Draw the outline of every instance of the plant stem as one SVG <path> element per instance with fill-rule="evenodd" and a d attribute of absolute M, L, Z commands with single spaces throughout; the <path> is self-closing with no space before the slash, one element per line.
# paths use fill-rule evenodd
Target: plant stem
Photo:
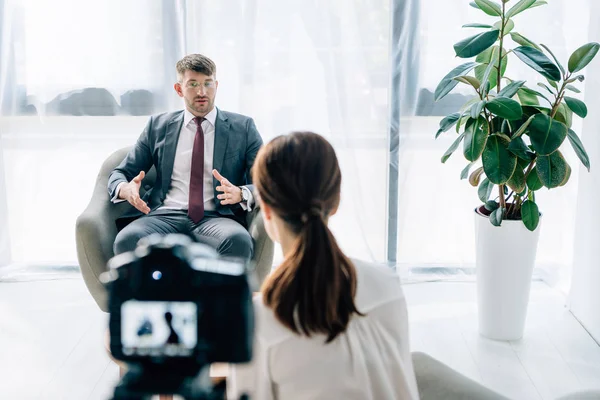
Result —
<path fill-rule="evenodd" d="M 502 2 L 502 6 L 501 27 L 500 35 L 499 50 L 498 56 L 497 79 L 497 92 L 499 93 L 501 89 L 501 67 L 503 56 L 502 58 L 503 43 L 504 31 L 506 22 L 505 17 L 505 4 L 506 3 Z"/>
<path fill-rule="evenodd" d="M 505 185 L 503 184 L 501 185 L 499 185 L 499 206 L 504 209 L 506 209 L 506 203 L 504 195 L 504 189 Z"/>
<path fill-rule="evenodd" d="M 571 74 L 567 74 L 567 75 L 563 77 L 563 82 L 561 88 L 558 92 L 554 105 L 553 105 L 550 117 L 553 118 L 556 114 L 558 110 L 558 108 L 563 99 L 565 92 L 567 83 L 565 82 L 570 78 Z"/>
<path fill-rule="evenodd" d="M 511 191 L 511 193 L 508 193 L 510 194 L 506 197 L 505 202 L 509 201 L 510 197 L 514 194 L 514 191 Z"/>

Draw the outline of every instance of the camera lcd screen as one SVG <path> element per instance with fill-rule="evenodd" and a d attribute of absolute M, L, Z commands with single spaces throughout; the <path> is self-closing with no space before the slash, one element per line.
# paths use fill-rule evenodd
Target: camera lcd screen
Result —
<path fill-rule="evenodd" d="M 190 302 L 149 301 L 128 300 L 121 305 L 121 339 L 123 354 L 130 356 L 134 355 L 141 356 L 190 356 L 197 344 L 197 304 Z"/>

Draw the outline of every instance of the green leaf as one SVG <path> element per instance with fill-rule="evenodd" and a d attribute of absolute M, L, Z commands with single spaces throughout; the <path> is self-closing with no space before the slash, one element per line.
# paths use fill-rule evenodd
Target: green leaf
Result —
<path fill-rule="evenodd" d="M 566 89 L 567 89 L 576 93 L 581 93 L 581 91 L 579 89 L 572 85 L 566 85 Z"/>
<path fill-rule="evenodd" d="M 482 157 L 482 160 L 485 173 L 487 177 L 492 183 L 500 185 L 506 183 L 513 174 L 517 164 L 517 157 L 508 150 L 509 141 L 497 135 L 493 135 L 488 138 Z"/>
<path fill-rule="evenodd" d="M 472 162 L 468 164 L 461 172 L 460 178 L 461 180 L 466 179 L 469 175 L 469 171 L 471 167 L 476 163 Z"/>
<path fill-rule="evenodd" d="M 486 102 L 487 101 L 483 100 L 479 102 L 474 104 L 471 108 L 471 112 L 470 115 L 472 119 L 477 119 L 483 110 L 484 106 L 485 107 Z"/>
<path fill-rule="evenodd" d="M 530 47 L 535 48 L 539 50 L 540 49 L 538 45 L 524 36 L 520 34 L 515 32 L 511 32 L 510 35 L 512 40 L 518 44 L 522 46 Z"/>
<path fill-rule="evenodd" d="M 568 138 L 576 154 L 582 163 L 586 168 L 589 173 L 590 169 L 590 163 L 588 155 L 579 137 L 573 130 L 569 129 L 568 132 Z"/>
<path fill-rule="evenodd" d="M 529 165 L 532 159 L 533 160 L 535 157 L 535 153 L 531 152 L 530 153 L 530 157 L 527 159 L 517 158 L 517 169 L 525 170 Z"/>
<path fill-rule="evenodd" d="M 475 23 L 469 23 L 471 24 L 466 24 L 461 27 L 466 28 L 488 28 L 486 29 L 492 28 L 492 26 L 487 24 Z"/>
<path fill-rule="evenodd" d="M 456 124 L 461 114 L 457 112 L 449 115 L 442 119 L 439 124 L 439 128 L 435 136 L 436 140 L 440 134 L 447 131 L 453 126 Z"/>
<path fill-rule="evenodd" d="M 505 134 L 500 133 L 496 133 L 492 135 L 497 136 L 503 139 L 507 142 L 510 142 L 510 137 Z"/>
<path fill-rule="evenodd" d="M 502 97 L 497 97 L 486 103 L 486 107 L 489 111 L 498 116 L 508 120 L 514 120 L 522 118 L 522 109 L 520 104 L 516 101 L 508 98 Z"/>
<path fill-rule="evenodd" d="M 544 114 L 536 114 L 531 122 L 529 126 L 529 135 L 535 151 L 542 155 L 548 155 L 556 151 L 563 142 L 567 135 L 567 125 L 555 120 Z"/>
<path fill-rule="evenodd" d="M 441 99 L 451 92 L 454 87 L 459 83 L 453 79 L 453 78 L 467 73 L 475 67 L 478 64 L 474 62 L 469 62 L 460 65 L 448 73 L 440 82 L 437 87 L 435 91 L 434 100 L 437 101 Z"/>
<path fill-rule="evenodd" d="M 571 175 L 572 170 L 569 164 L 567 162 L 566 166 L 567 170 L 565 177 L 559 186 L 565 186 L 568 181 Z"/>
<path fill-rule="evenodd" d="M 531 153 L 529 147 L 525 143 L 522 137 L 517 137 L 512 139 L 508 147 L 509 151 L 510 151 L 515 155 L 521 159 L 525 160 L 530 161 L 532 160 Z"/>
<path fill-rule="evenodd" d="M 483 167 L 480 167 L 473 171 L 469 177 L 469 182 L 472 186 L 477 187 L 479 184 L 481 175 L 483 174 Z"/>
<path fill-rule="evenodd" d="M 522 219 L 524 224 L 528 230 L 533 231 L 538 227 L 540 215 L 538 207 L 536 203 L 527 199 L 521 206 L 521 213 Z"/>
<path fill-rule="evenodd" d="M 502 15 L 501 6 L 496 3 L 490 0 L 475 0 L 475 2 L 479 9 L 483 11 L 487 14 L 493 16 L 500 16 Z"/>
<path fill-rule="evenodd" d="M 510 188 L 516 192 L 520 192 L 524 190 L 526 186 L 525 177 L 523 170 L 521 168 L 517 167 L 514 172 L 510 179 L 508 180 L 507 184 Z"/>
<path fill-rule="evenodd" d="M 513 21 L 509 19 L 506 23 L 504 29 L 504 35 L 506 35 L 510 33 L 514 28 L 514 23 Z M 493 28 L 500 30 L 502 29 L 501 21 L 499 21 L 494 24 Z"/>
<path fill-rule="evenodd" d="M 512 7 L 511 7 L 505 15 L 506 18 L 510 18 L 524 11 L 530 7 L 534 4 L 536 0 L 520 0 Z"/>
<path fill-rule="evenodd" d="M 488 201 L 486 201 L 484 205 L 487 210 L 491 212 L 496 211 L 494 210 L 498 209 L 499 205 L 496 201 L 490 200 Z"/>
<path fill-rule="evenodd" d="M 484 178 L 484 179 L 480 184 L 478 188 L 478 195 L 479 199 L 483 202 L 487 202 L 489 198 L 494 187 L 494 184 L 491 182 L 486 178 Z"/>
<path fill-rule="evenodd" d="M 584 75 L 580 75 L 576 76 L 567 80 L 566 83 L 570 83 L 574 82 L 578 80 L 578 81 L 583 82 L 585 78 L 584 79 Z"/>
<path fill-rule="evenodd" d="M 577 115 L 582 118 L 586 118 L 588 112 L 587 107 L 583 101 L 571 97 L 565 96 L 564 99 L 565 102 L 569 108 L 571 110 Z"/>
<path fill-rule="evenodd" d="M 513 53 L 523 62 L 550 80 L 558 81 L 562 78 L 559 70 L 553 62 L 541 51 L 532 47 L 525 46 L 521 46 L 513 49 Z"/>
<path fill-rule="evenodd" d="M 470 113 L 470 111 L 468 111 L 472 108 L 472 104 L 473 105 L 480 101 L 480 100 L 479 96 L 474 96 L 464 104 L 461 106 L 460 111 L 463 115 L 466 113 Z"/>
<path fill-rule="evenodd" d="M 546 5 L 547 3 L 548 2 L 543 0 L 539 0 L 529 8 L 539 7 L 538 6 Z"/>
<path fill-rule="evenodd" d="M 545 84 L 541 82 L 538 82 L 537 85 L 547 90 L 550 94 L 554 94 L 554 92 Z"/>
<path fill-rule="evenodd" d="M 479 54 L 494 44 L 498 38 L 499 34 L 499 30 L 492 30 L 490 31 L 484 32 L 462 40 L 454 45 L 454 49 L 457 57 L 464 58 L 469 58 Z"/>
<path fill-rule="evenodd" d="M 513 135 L 512 140 L 514 140 L 522 135 L 526 130 L 534 117 L 534 115 L 533 115 L 529 117 L 526 122 L 522 124 L 519 128 Z"/>
<path fill-rule="evenodd" d="M 555 82 L 548 79 L 546 79 L 549 84 L 555 89 L 556 89 L 557 92 L 558 90 L 558 84 Z"/>
<path fill-rule="evenodd" d="M 600 44 L 595 42 L 591 42 L 584 45 L 577 49 L 570 57 L 568 63 L 568 68 L 571 73 L 574 73 L 581 70 L 587 66 L 592 60 L 596 55 L 600 48 Z"/>
<path fill-rule="evenodd" d="M 538 156 L 536 164 L 536 169 L 540 179 L 544 186 L 548 188 L 555 188 L 561 185 L 567 176 L 568 168 L 568 164 L 559 150 L 549 155 L 542 155 Z"/>
<path fill-rule="evenodd" d="M 454 142 L 448 149 L 444 154 L 441 159 L 442 164 L 443 162 L 444 164 L 447 160 L 458 147 L 460 143 L 463 139 L 465 135 L 464 131 Z"/>
<path fill-rule="evenodd" d="M 497 70 L 495 67 L 497 58 L 492 58 L 492 61 L 487 65 L 483 74 L 482 82 L 483 82 L 485 86 L 484 85 L 485 90 L 482 93 L 483 96 L 486 96 L 489 92 L 489 91 L 492 87 L 490 80 L 490 76 L 495 79 L 494 83 L 497 83 L 497 75 L 496 73 L 492 74 L 492 72 L 495 68 L 497 72 Z"/>
<path fill-rule="evenodd" d="M 557 109 L 556 115 L 555 115 L 554 119 L 565 124 L 568 128 L 572 126 L 573 113 L 571 109 L 564 103 L 560 103 Z"/>
<path fill-rule="evenodd" d="M 494 211 L 491 214 L 489 218 L 492 225 L 497 226 L 501 226 L 502 220 L 503 220 L 503 216 L 505 209 L 503 208 L 499 208 Z"/>
<path fill-rule="evenodd" d="M 458 134 L 460 131 L 461 125 L 466 124 L 468 121 L 470 117 L 470 115 L 469 117 L 470 112 L 465 112 L 467 113 L 463 113 L 459 119 L 456 125 L 456 133 Z"/>
<path fill-rule="evenodd" d="M 527 186 L 531 191 L 535 191 L 540 189 L 544 186 L 540 179 L 536 170 L 537 169 L 532 169 L 529 174 L 527 178 Z"/>
<path fill-rule="evenodd" d="M 467 75 L 463 75 L 458 77 L 452 78 L 460 82 L 467 84 L 471 86 L 476 90 L 478 90 L 480 86 L 480 84 L 479 80 L 475 77 Z"/>
<path fill-rule="evenodd" d="M 517 93 L 517 95 L 522 106 L 534 106 L 539 105 L 539 101 L 536 95 L 531 94 L 525 90 L 524 89 L 520 89 Z"/>
<path fill-rule="evenodd" d="M 551 105 L 553 104 L 545 95 L 535 90 L 524 86 L 521 90 L 528 94 L 536 96 L 541 97 L 545 100 Z"/>
<path fill-rule="evenodd" d="M 470 119 L 467 123 L 465 131 L 465 137 L 463 145 L 463 154 L 468 161 L 476 161 L 481 155 L 484 149 L 487 138 L 487 136 L 484 125 L 486 122 L 485 118 L 481 117 L 477 119 Z"/>
<path fill-rule="evenodd" d="M 487 72 L 488 79 L 486 79 L 490 84 L 490 89 L 494 88 L 497 84 L 497 69 L 496 67 L 498 63 L 499 46 L 494 46 L 479 54 L 476 58 L 476 61 L 482 64 L 475 67 L 475 75 L 479 81 L 483 83 Z M 501 75 L 504 75 L 506 70 L 508 57 L 503 57 L 501 63 Z M 506 50 L 503 48 L 502 56 L 506 56 Z M 494 71 L 494 73 L 490 72 Z"/>
<path fill-rule="evenodd" d="M 564 68 L 556 57 L 553 53 L 548 47 L 543 44 L 540 44 L 552 57 L 559 68 L 562 74 L 565 75 L 565 70 Z"/>
<path fill-rule="evenodd" d="M 513 81 L 499 92 L 497 96 L 499 97 L 503 97 L 512 98 L 525 83 L 525 81 Z"/>

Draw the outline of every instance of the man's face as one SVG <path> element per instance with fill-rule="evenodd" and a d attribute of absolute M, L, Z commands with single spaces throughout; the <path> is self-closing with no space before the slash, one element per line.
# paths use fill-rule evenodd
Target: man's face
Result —
<path fill-rule="evenodd" d="M 174 87 L 179 96 L 184 98 L 187 109 L 196 116 L 205 116 L 213 109 L 218 85 L 214 75 L 208 76 L 198 72 L 187 70 L 183 75 L 181 81 L 176 83 Z"/>

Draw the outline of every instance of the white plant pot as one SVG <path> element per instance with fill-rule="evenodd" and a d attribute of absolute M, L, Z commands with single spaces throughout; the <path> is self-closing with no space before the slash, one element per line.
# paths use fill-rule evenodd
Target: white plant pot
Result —
<path fill-rule="evenodd" d="M 517 340 L 523 336 L 529 298 L 531 280 L 535 261 L 541 222 L 534 232 L 530 232 L 521 221 L 504 220 L 500 227 L 493 226 L 487 217 L 481 214 L 475 209 L 476 264 L 478 303 L 479 330 L 480 334 L 488 338 L 498 340 Z"/>

